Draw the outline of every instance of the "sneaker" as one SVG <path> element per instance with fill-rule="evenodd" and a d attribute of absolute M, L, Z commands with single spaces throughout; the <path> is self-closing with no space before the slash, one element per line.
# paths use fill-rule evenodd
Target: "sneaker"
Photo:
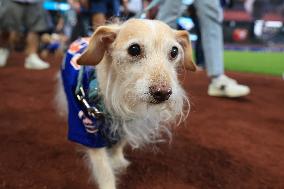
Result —
<path fill-rule="evenodd" d="M 0 67 L 3 67 L 7 64 L 7 60 L 9 56 L 9 50 L 4 48 L 0 48 Z"/>
<path fill-rule="evenodd" d="M 51 66 L 48 63 L 40 59 L 37 54 L 34 53 L 30 55 L 26 58 L 25 63 L 25 68 L 28 69 L 33 69 L 40 70 L 49 68 Z"/>
<path fill-rule="evenodd" d="M 208 88 L 208 94 L 209 96 L 226 97 L 232 98 L 245 96 L 249 94 L 250 92 L 250 88 L 247 86 L 238 84 L 236 81 L 224 75 L 220 75 L 219 77 L 212 79 L 212 80 Z"/>

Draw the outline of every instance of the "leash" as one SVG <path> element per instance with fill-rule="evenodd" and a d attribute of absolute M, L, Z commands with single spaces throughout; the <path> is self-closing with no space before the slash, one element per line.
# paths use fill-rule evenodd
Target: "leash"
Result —
<path fill-rule="evenodd" d="M 84 66 L 82 66 L 79 71 L 77 82 L 76 90 L 75 91 L 75 95 L 78 101 L 83 105 L 87 112 L 89 116 L 93 118 L 100 119 L 104 117 L 104 113 L 94 106 L 92 106 L 88 103 L 85 91 L 83 86 L 83 82 Z M 98 98 L 98 86 L 93 86 L 88 89 L 91 90 L 93 94 L 92 93 L 91 98 L 99 99 Z M 89 97 L 90 99 L 90 95 L 88 95 Z"/>

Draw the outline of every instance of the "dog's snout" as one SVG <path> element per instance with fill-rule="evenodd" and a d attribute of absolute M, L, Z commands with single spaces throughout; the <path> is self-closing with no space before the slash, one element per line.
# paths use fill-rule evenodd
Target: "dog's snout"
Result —
<path fill-rule="evenodd" d="M 163 102 L 167 100 L 168 100 L 172 93 L 172 88 L 169 87 L 165 85 L 156 85 L 149 87 L 150 94 L 151 94 L 155 101 L 156 102 L 158 103 Z"/>

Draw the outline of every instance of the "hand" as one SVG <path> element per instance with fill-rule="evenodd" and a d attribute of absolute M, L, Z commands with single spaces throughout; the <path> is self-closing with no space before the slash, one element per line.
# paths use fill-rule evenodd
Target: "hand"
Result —
<path fill-rule="evenodd" d="M 123 11 L 124 15 L 128 15 L 129 13 L 128 4 L 128 0 L 124 0 L 122 1 Z"/>

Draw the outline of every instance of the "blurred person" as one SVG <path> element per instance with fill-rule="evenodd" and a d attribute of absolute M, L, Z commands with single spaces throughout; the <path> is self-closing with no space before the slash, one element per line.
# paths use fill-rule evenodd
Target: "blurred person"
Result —
<path fill-rule="evenodd" d="M 87 36 L 90 28 L 90 20 L 88 10 L 87 12 L 89 4 L 87 0 L 68 0 L 69 5 L 70 4 L 72 11 L 71 9 L 71 13 L 76 13 L 75 19 L 75 23 L 73 26 L 71 33 L 70 42 L 74 41 L 79 37 Z"/>
<path fill-rule="evenodd" d="M 44 58 L 48 57 L 50 55 L 55 55 L 60 57 L 63 56 L 65 49 L 66 51 L 67 45 L 71 36 L 72 28 L 75 26 L 76 22 L 76 14 L 75 9 L 71 8 L 66 10 L 67 9 L 64 9 L 60 8 L 61 2 L 63 6 L 66 0 L 56 0 L 52 3 L 56 3 L 59 5 L 57 6 L 54 5 L 54 9 L 47 7 L 49 25 L 51 26 L 49 30 L 43 33 L 41 33 L 40 39 L 40 43 L 39 52 L 40 56 Z M 75 1 L 72 2 L 76 3 Z"/>
<path fill-rule="evenodd" d="M 54 33 L 48 34 L 50 33 L 45 33 L 41 35 L 40 40 L 40 53 L 41 57 L 45 58 L 49 56 L 50 55 L 54 55 L 60 57 L 62 57 L 64 54 L 65 49 L 65 45 L 67 41 L 67 36 L 61 33 Z"/>
<path fill-rule="evenodd" d="M 197 15 L 200 26 L 201 35 L 202 39 L 202 45 L 204 53 L 207 74 L 210 79 L 210 83 L 208 89 L 208 95 L 212 96 L 229 97 L 239 97 L 248 95 L 251 92 L 248 86 L 238 84 L 237 81 L 230 78 L 224 74 L 224 57 L 223 53 L 224 49 L 223 44 L 223 35 L 222 28 L 223 14 L 221 6 L 219 0 L 197 0 L 193 2 Z M 163 0 L 165 1 L 161 4 L 157 19 L 164 21 L 170 25 L 171 27 L 176 28 L 176 20 L 183 12 L 185 8 L 181 0 L 172 1 L 170 0 Z"/>
<path fill-rule="evenodd" d="M 99 26 L 104 25 L 106 22 L 107 18 L 114 17 L 112 18 L 119 17 L 120 15 L 120 0 L 90 0 L 89 10 L 91 14 L 91 22 L 93 29 L 95 29 Z"/>
<path fill-rule="evenodd" d="M 127 18 L 129 18 L 133 17 L 141 12 L 142 12 L 143 8 L 144 0 L 122 0 L 125 14 L 126 14 Z"/>
<path fill-rule="evenodd" d="M 284 17 L 284 1 L 280 3 L 279 6 L 278 10 L 280 14 L 282 17 L 283 19 Z"/>
<path fill-rule="evenodd" d="M 20 33 L 27 30 L 26 47 L 26 57 L 24 66 L 28 69 L 36 69 L 40 70 L 49 68 L 50 66 L 48 63 L 40 59 L 37 52 L 39 45 L 39 32 L 42 32 L 48 29 L 48 26 L 46 18 L 46 13 L 42 5 L 42 0 L 2 0 L 2 5 L 0 5 L 5 7 L 2 14 L 1 23 L 1 31 L 7 31 L 9 35 L 9 39 L 2 42 L 3 45 L 0 49 L 0 66 L 2 67 L 6 65 L 10 50 L 12 50 L 16 40 Z"/>
<path fill-rule="evenodd" d="M 195 34 L 196 32 L 197 38 L 197 39 L 195 43 L 195 52 L 194 50 L 195 55 L 195 59 L 198 71 L 199 70 L 204 70 L 206 68 L 205 65 L 205 61 L 204 54 L 202 46 L 202 41 L 201 36 L 200 25 L 197 16 L 195 7 L 192 5 L 190 5 L 188 9 L 188 11 L 190 14 L 190 16 L 194 24 Z"/>
<path fill-rule="evenodd" d="M 252 16 L 252 22 L 251 22 L 249 34 L 251 39 L 254 40 L 256 40 L 256 37 L 254 32 L 255 24 L 256 21 L 262 19 L 263 15 L 267 12 L 267 8 L 266 8 L 269 2 L 266 0 L 244 0 L 244 7 L 247 12 Z"/>
<path fill-rule="evenodd" d="M 244 3 L 245 10 L 251 14 L 254 20 L 261 19 L 263 15 L 267 12 L 267 5 L 270 3 L 266 0 L 245 0 Z"/>
<path fill-rule="evenodd" d="M 77 17 L 77 23 L 75 27 L 73 29 L 71 40 L 72 41 L 76 40 L 79 37 L 88 36 L 89 34 L 90 29 L 91 29 L 95 30 L 97 27 L 105 24 L 108 18 L 112 18 L 114 22 L 118 21 L 117 17 L 121 16 L 120 15 L 120 0 L 79 0 L 79 4 L 80 6 Z M 75 7 L 78 8 L 78 4 L 73 2 L 76 0 L 69 0 L 71 7 Z"/>

